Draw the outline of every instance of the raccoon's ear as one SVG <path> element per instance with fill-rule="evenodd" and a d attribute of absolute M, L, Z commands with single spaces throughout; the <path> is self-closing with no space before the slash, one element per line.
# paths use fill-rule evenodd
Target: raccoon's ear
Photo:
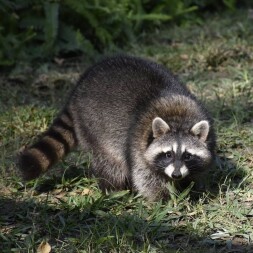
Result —
<path fill-rule="evenodd" d="M 170 129 L 169 125 L 162 119 L 159 117 L 157 117 L 153 120 L 152 125 L 153 137 L 156 138 L 168 132 Z"/>
<path fill-rule="evenodd" d="M 198 137 L 201 141 L 205 142 L 207 138 L 209 131 L 209 122 L 205 120 L 203 120 L 197 123 L 192 127 L 190 131 L 193 135 Z"/>

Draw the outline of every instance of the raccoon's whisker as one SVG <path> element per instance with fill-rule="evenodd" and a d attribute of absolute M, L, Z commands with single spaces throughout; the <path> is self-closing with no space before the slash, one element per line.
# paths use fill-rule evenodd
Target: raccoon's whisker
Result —
<path fill-rule="evenodd" d="M 203 169 L 203 168 L 192 166 L 194 167 L 188 167 L 188 169 L 192 172 L 196 172 L 204 170 Z"/>
<path fill-rule="evenodd" d="M 156 167 L 163 169 L 167 168 L 165 167 L 167 166 L 163 166 L 157 165 Z"/>

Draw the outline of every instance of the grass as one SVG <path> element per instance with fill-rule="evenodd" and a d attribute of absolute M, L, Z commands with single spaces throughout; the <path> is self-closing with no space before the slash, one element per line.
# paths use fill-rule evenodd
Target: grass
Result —
<path fill-rule="evenodd" d="M 239 11 L 229 15 L 208 17 L 205 23 L 199 25 L 167 28 L 146 36 L 137 44 L 131 45 L 126 50 L 130 53 L 152 59 L 167 66 L 180 76 L 181 80 L 187 84 L 193 92 L 205 102 L 214 117 L 218 141 L 216 165 L 209 174 L 207 191 L 195 198 L 185 192 L 178 195 L 173 195 L 171 200 L 166 203 L 148 203 L 139 196 L 135 196 L 126 191 L 104 194 L 98 189 L 96 180 L 89 178 L 89 155 L 78 151 L 74 152 L 56 166 L 54 170 L 36 180 L 26 183 L 21 181 L 16 169 L 15 157 L 19 150 L 33 141 L 50 123 L 66 96 L 67 92 L 77 79 L 80 73 L 87 67 L 87 63 L 55 65 L 45 64 L 35 70 L 27 68 L 17 69 L 0 77 L 0 174 L 0 252 L 36 252 L 41 242 L 48 242 L 54 252 L 213 252 L 253 252 L 253 116 L 253 35 L 252 20 L 248 20 L 246 11 Z"/>

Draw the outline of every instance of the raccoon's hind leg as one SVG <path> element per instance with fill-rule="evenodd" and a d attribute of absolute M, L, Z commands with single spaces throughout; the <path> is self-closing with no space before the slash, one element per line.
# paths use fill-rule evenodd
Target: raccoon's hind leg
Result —
<path fill-rule="evenodd" d="M 129 172 L 126 166 L 123 162 L 121 163 L 117 161 L 112 161 L 112 159 L 106 159 L 106 158 L 101 156 L 101 155 L 94 154 L 92 161 L 92 172 L 94 175 L 99 181 L 99 186 L 102 191 L 110 190 L 108 191 L 121 190 L 130 189 L 131 187 Z"/>
<path fill-rule="evenodd" d="M 18 165 L 22 173 L 25 180 L 30 180 L 35 178 L 39 176 L 42 172 L 46 172 L 51 166 L 65 156 L 76 144 L 76 139 L 74 130 L 73 125 L 73 121 L 66 107 L 60 114 L 53 122 L 49 129 L 40 137 L 38 141 L 23 151 L 19 156 L 18 161 Z"/>

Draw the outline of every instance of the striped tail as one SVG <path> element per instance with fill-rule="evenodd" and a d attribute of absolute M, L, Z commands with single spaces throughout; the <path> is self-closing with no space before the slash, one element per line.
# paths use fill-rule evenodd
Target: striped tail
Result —
<path fill-rule="evenodd" d="M 29 180 L 33 179 L 37 177 L 42 173 L 47 171 L 51 166 L 61 159 L 75 147 L 76 143 L 76 139 L 73 124 L 72 118 L 67 109 L 64 109 L 60 115 L 56 118 L 51 126 L 42 136 L 36 143 L 26 149 L 20 154 L 19 158 L 18 165 L 23 174 L 24 180 Z"/>

